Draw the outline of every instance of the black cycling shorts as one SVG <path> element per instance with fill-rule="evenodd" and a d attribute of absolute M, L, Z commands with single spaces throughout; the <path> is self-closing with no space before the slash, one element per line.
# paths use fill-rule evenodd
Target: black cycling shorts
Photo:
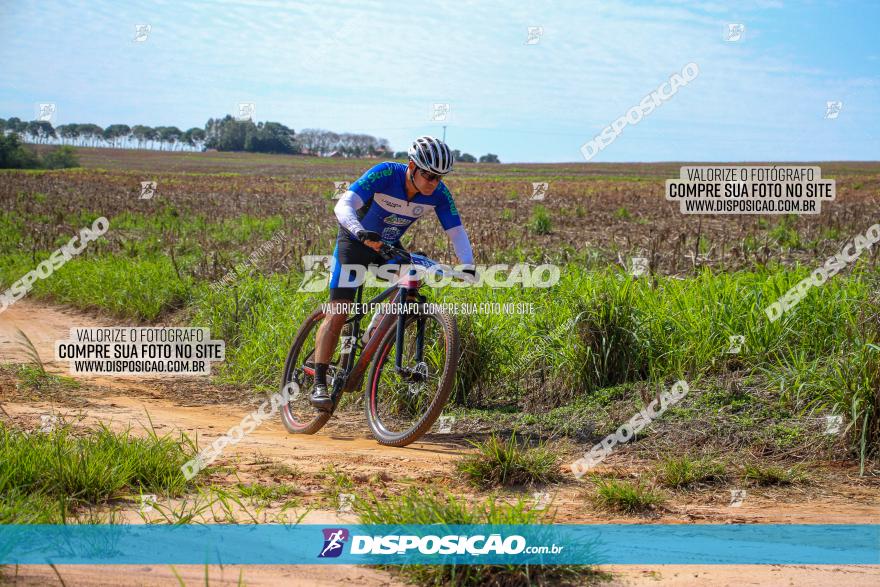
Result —
<path fill-rule="evenodd" d="M 344 234 L 339 234 L 333 254 L 334 264 L 330 282 L 330 300 L 353 301 L 358 287 L 338 286 L 342 276 L 342 265 L 350 265 L 366 267 L 373 265 L 382 265 L 386 263 L 385 259 L 379 254 L 360 242 L 353 240 Z M 348 270 L 348 278 L 343 281 L 349 282 L 353 281 L 354 271 Z"/>

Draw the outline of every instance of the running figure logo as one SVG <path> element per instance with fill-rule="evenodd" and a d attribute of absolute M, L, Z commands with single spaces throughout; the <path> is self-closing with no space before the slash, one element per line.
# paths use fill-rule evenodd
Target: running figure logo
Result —
<path fill-rule="evenodd" d="M 324 290 L 329 286 L 330 274 L 333 270 L 335 261 L 330 255 L 305 255 L 302 259 L 304 263 L 304 275 L 303 280 L 297 292 L 319 292 Z"/>
<path fill-rule="evenodd" d="M 344 543 L 349 539 L 349 531 L 344 528 L 326 528 L 322 530 L 324 537 L 323 549 L 317 558 L 333 558 L 338 557 L 342 554 Z"/>

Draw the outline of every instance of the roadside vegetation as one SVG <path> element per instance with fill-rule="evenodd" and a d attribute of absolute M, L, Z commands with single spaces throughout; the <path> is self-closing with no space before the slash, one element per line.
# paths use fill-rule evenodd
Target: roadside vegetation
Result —
<path fill-rule="evenodd" d="M 76 429 L 63 423 L 50 429 L 25 431 L 0 422 L 0 524 L 61 524 L 87 516 L 88 521 L 106 521 L 107 517 L 95 512 L 112 510 L 111 501 L 123 498 L 137 501 L 140 494 L 147 493 L 175 496 L 183 494 L 189 487 L 179 467 L 194 454 L 185 439 L 158 435 L 152 430 L 147 437 L 135 437 L 130 430 L 115 432 L 104 426 L 90 429 Z"/>
<path fill-rule="evenodd" d="M 635 482 L 611 478 L 594 477 L 595 490 L 591 497 L 595 505 L 600 509 L 616 513 L 631 514 L 639 514 L 652 512 L 661 506 L 666 501 L 666 497 L 647 483 L 640 480 Z"/>
<path fill-rule="evenodd" d="M 805 473 L 800 467 L 787 467 L 763 463 L 757 463 L 753 462 L 745 465 L 743 478 L 754 485 L 760 486 L 789 485 L 794 483 L 805 482 L 807 478 Z"/>
<path fill-rule="evenodd" d="M 666 487 L 680 489 L 688 489 L 703 485 L 709 485 L 725 481 L 728 475 L 724 462 L 707 458 L 693 459 L 687 456 L 667 459 L 661 466 L 657 474 L 659 482 Z"/>
<path fill-rule="evenodd" d="M 47 152 L 41 156 L 27 146 L 15 134 L 5 135 L 0 129 L 0 169 L 58 169 L 76 167 L 80 166 L 73 147 L 67 146 L 62 146 Z"/>
<path fill-rule="evenodd" d="M 706 417 L 713 424 L 704 433 L 733 439 L 732 428 L 751 433 L 751 439 L 780 453 L 816 441 L 806 422 L 821 422 L 827 414 L 843 416 L 842 439 L 862 465 L 878 453 L 880 438 L 880 336 L 877 251 L 866 251 L 859 261 L 821 287 L 813 288 L 797 306 L 772 323 L 764 312 L 851 236 L 867 228 L 863 204 L 838 203 L 812 225 L 801 218 L 739 219 L 725 231 L 699 223 L 679 226 L 679 240 L 659 238 L 669 234 L 669 211 L 645 203 L 655 171 L 634 165 L 628 178 L 617 169 L 590 178 L 581 166 L 481 172 L 463 168 L 461 177 L 449 182 L 464 211 L 470 198 L 490 192 L 513 193 L 502 214 L 468 216 L 476 247 L 491 262 L 560 263 L 561 279 L 553 288 L 450 288 L 426 291 L 431 301 L 533 304 L 534 314 L 459 315 L 463 353 L 450 409 L 464 415 L 508 422 L 511 427 L 595 443 L 672 382 L 687 379 L 692 392 L 663 418 L 680 425 Z M 224 172 L 203 173 L 84 170 L 0 172 L 0 285 L 5 289 L 101 214 L 111 219 L 109 232 L 45 280 L 37 280 L 28 295 L 144 323 L 167 321 L 205 326 L 226 342 L 227 361 L 216 373 L 221 382 L 273 389 L 292 335 L 303 317 L 325 298 L 325 292 L 301 293 L 303 254 L 327 254 L 333 237 L 331 177 L 349 177 L 363 161 L 323 161 L 296 168 L 295 175 L 256 177 Z M 448 245 L 431 226 L 413 228 L 412 242 L 436 257 L 449 258 Z M 859 168 L 857 175 L 841 177 L 840 184 L 861 197 L 879 185 L 872 174 Z M 551 180 L 550 196 L 538 205 L 515 197 L 530 194 L 527 174 Z M 629 273 L 628 255 L 650 255 L 652 272 L 636 279 Z M 626 225 L 635 244 L 623 250 L 601 236 Z M 597 232 L 593 247 L 571 240 L 572 229 L 586 225 Z M 699 486 L 700 472 L 681 466 L 668 477 Z M 153 200 L 139 200 L 138 185 L 144 178 L 158 181 Z M 284 236 L 262 257 L 253 261 L 251 254 L 278 233 Z M 504 456 L 507 440 L 497 438 L 494 454 Z M 744 336 L 740 350 L 730 352 L 732 336 Z M 217 156 L 224 167 L 240 160 Z"/>
<path fill-rule="evenodd" d="M 414 488 L 400 495 L 378 497 L 374 494 L 354 500 L 354 510 L 362 524 L 401 525 L 411 524 L 448 526 L 470 524 L 498 524 L 509 525 L 553 524 L 552 513 L 531 508 L 524 499 L 508 505 L 492 496 L 477 502 L 430 490 L 422 491 Z M 577 585 L 598 583 L 607 578 L 607 574 L 601 573 L 591 566 L 537 565 L 404 565 L 386 567 L 392 572 L 413 583 L 420 585 L 458 585 L 462 586 L 497 585 Z"/>
<path fill-rule="evenodd" d="M 471 483 L 482 488 L 489 488 L 497 486 L 508 486 L 546 484 L 562 480 L 559 452 L 541 444 L 532 447 L 521 443 L 514 432 L 506 441 L 493 434 L 482 442 L 470 442 L 476 450 L 465 455 L 457 464 L 458 471 Z"/>

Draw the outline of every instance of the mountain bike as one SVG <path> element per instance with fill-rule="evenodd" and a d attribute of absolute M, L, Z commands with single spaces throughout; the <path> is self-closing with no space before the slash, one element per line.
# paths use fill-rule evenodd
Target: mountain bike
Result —
<path fill-rule="evenodd" d="M 427 298 L 418 291 L 424 285 L 425 271 L 437 271 L 441 276 L 469 280 L 472 276 L 451 269 L 422 255 L 383 243 L 381 254 L 385 259 L 405 262 L 398 281 L 365 304 L 361 304 L 363 284 L 356 290 L 355 305 L 357 311 L 344 324 L 339 343 L 326 373 L 333 401 L 332 410 L 320 411 L 311 405 L 308 397 L 314 383 L 314 363 L 315 335 L 325 315 L 323 307 L 316 310 L 299 327 L 287 356 L 281 382 L 282 392 L 292 387 L 294 391 L 280 410 L 285 427 L 290 433 L 313 434 L 320 430 L 332 416 L 344 394 L 359 391 L 366 373 L 367 379 L 364 398 L 366 416 L 371 432 L 380 444 L 401 447 L 414 442 L 428 431 L 441 413 L 452 389 L 459 358 L 460 342 L 456 318 L 435 305 L 426 303 Z M 368 313 L 361 311 L 365 306 L 374 307 L 388 299 L 373 330 L 362 336 L 361 321 Z"/>

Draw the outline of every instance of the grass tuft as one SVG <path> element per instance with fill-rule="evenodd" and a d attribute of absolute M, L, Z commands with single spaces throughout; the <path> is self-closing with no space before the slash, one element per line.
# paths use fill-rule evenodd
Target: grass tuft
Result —
<path fill-rule="evenodd" d="M 103 505 L 111 499 L 144 492 L 179 496 L 188 486 L 180 468 L 191 456 L 186 449 L 189 443 L 166 436 L 159 437 L 153 430 L 144 438 L 131 435 L 130 430 L 116 433 L 105 426 L 76 432 L 68 426 L 62 426 L 49 432 L 27 432 L 11 428 L 0 422 L 0 523 L 63 523 L 67 512 L 80 506 Z"/>
<path fill-rule="evenodd" d="M 267 505 L 277 501 L 283 500 L 290 496 L 298 495 L 302 492 L 295 486 L 288 484 L 275 484 L 271 485 L 258 483 L 248 484 L 238 483 L 236 487 L 240 496 L 249 499 L 253 502 L 257 502 Z"/>
<path fill-rule="evenodd" d="M 658 480 L 663 486 L 673 488 L 681 488 L 723 481 L 728 477 L 723 463 L 706 459 L 694 460 L 684 455 L 684 457 L 668 459 L 662 465 L 657 475 Z"/>
<path fill-rule="evenodd" d="M 593 499 L 595 504 L 602 509 L 613 512 L 632 514 L 647 512 L 655 509 L 665 502 L 664 496 L 640 481 L 636 483 L 615 479 L 605 479 L 596 477 L 593 481 L 596 485 L 596 491 Z"/>
<path fill-rule="evenodd" d="M 78 381 L 70 377 L 58 375 L 50 373 L 39 367 L 29 364 L 12 364 L 10 367 L 13 374 L 18 379 L 17 386 L 30 391 L 37 391 L 44 392 L 48 390 L 56 390 L 61 391 L 78 388 L 80 385 Z"/>
<path fill-rule="evenodd" d="M 545 512 L 533 510 L 524 499 L 513 504 L 499 503 L 493 496 L 479 502 L 429 490 L 424 492 L 414 488 L 401 495 L 378 497 L 372 493 L 366 499 L 357 499 L 353 504 L 362 524 L 396 525 L 418 524 L 458 525 L 475 524 L 511 525 L 552 523 Z M 599 573 L 590 566 L 532 565 L 408 565 L 388 567 L 408 581 L 420 585 L 444 585 L 475 586 L 489 585 L 506 586 L 591 584 L 608 578 L 607 574 Z"/>
<path fill-rule="evenodd" d="M 515 432 L 505 442 L 493 433 L 487 440 L 480 442 L 471 442 L 478 452 L 466 455 L 456 463 L 457 469 L 474 485 L 484 488 L 499 486 L 531 485 L 549 483 L 560 480 L 562 476 L 559 467 L 559 457 L 542 444 L 535 447 L 522 446 L 517 441 Z"/>
<path fill-rule="evenodd" d="M 750 463 L 745 465 L 744 473 L 743 475 L 746 480 L 758 486 L 779 486 L 792 484 L 806 480 L 805 474 L 800 470 L 794 467 L 786 469 L 781 467 L 770 465 L 766 465 L 759 463 Z"/>
<path fill-rule="evenodd" d="M 537 235 L 544 235 L 552 233 L 552 220 L 548 211 L 543 205 L 537 205 L 533 210 L 528 223 L 529 230 Z"/>
<path fill-rule="evenodd" d="M 328 500 L 332 502 L 333 507 L 338 506 L 339 498 L 340 494 L 344 494 L 353 493 L 356 487 L 354 479 L 348 474 L 342 471 L 337 471 L 332 464 L 325 467 L 320 474 L 329 482 L 324 489 L 324 493 Z"/>

